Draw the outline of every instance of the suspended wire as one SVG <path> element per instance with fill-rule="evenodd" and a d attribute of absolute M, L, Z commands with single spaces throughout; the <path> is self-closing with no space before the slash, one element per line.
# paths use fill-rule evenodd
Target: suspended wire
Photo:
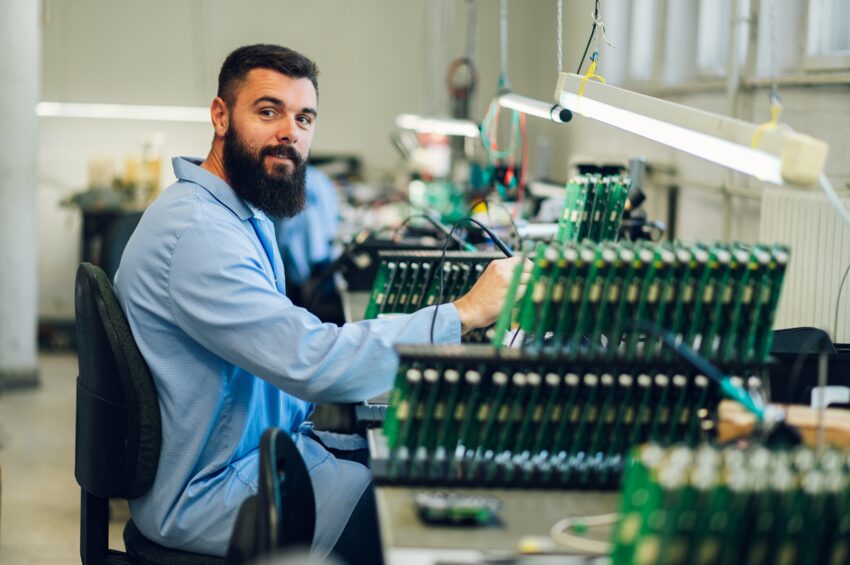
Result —
<path fill-rule="evenodd" d="M 770 52 L 772 79 L 773 77 L 772 88 L 772 93 L 777 97 L 779 96 L 778 89 L 778 75 L 777 50 L 777 8 L 778 0 L 771 0 L 771 4 L 770 17 L 771 21 L 770 25 L 771 29 L 771 47 Z"/>
<path fill-rule="evenodd" d="M 838 341 L 839 314 L 840 310 L 841 299 L 846 281 L 850 272 L 850 265 L 849 263 L 845 271 L 840 284 L 836 301 L 834 316 L 834 322 L 832 338 L 836 341 Z"/>
<path fill-rule="evenodd" d="M 556 37 L 557 69 L 559 74 L 563 72 L 563 0 L 557 0 L 557 39 Z"/>
<path fill-rule="evenodd" d="M 477 226 L 489 236 L 492 241 L 506 257 L 512 257 L 513 253 L 499 237 L 489 228 L 482 223 L 468 215 L 454 224 L 449 232 L 442 249 L 440 261 L 438 268 L 440 287 L 438 297 L 435 304 L 430 327 L 430 342 L 435 344 L 435 337 L 434 337 L 437 314 L 445 293 L 444 271 L 445 261 L 449 241 L 453 238 L 455 230 L 464 223 L 468 222 Z"/>
<path fill-rule="evenodd" d="M 595 0 L 595 6 L 593 16 L 593 21 L 591 33 L 588 39 L 582 56 L 580 60 L 578 68 L 575 74 L 581 74 L 581 70 L 589 49 L 597 30 L 597 23 L 599 20 L 599 8 L 600 0 Z"/>
<path fill-rule="evenodd" d="M 475 60 L 475 38 L 477 21 L 476 20 L 476 7 L 475 0 L 467 0 L 467 25 L 466 48 L 466 57 L 471 62 Z"/>
<path fill-rule="evenodd" d="M 504 90 L 510 90 L 510 86 L 508 78 L 508 11 L 507 0 L 501 0 L 500 15 L 500 35 L 501 39 L 500 50 L 500 87 Z"/>
<path fill-rule="evenodd" d="M 758 147 L 760 143 L 762 134 L 765 131 L 774 129 L 780 126 L 779 121 L 782 111 L 782 101 L 778 86 L 778 66 L 776 57 L 777 45 L 777 23 L 776 18 L 777 4 L 777 0 L 771 0 L 770 13 L 770 28 L 771 33 L 770 38 L 770 62 L 772 78 L 772 85 L 771 90 L 768 96 L 770 111 L 770 117 L 768 121 L 760 124 L 753 137 L 752 144 L 753 147 Z"/>

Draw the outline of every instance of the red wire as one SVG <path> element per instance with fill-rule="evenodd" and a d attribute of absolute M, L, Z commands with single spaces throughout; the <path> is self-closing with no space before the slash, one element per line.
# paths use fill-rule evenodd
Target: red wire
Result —
<path fill-rule="evenodd" d="M 518 182 L 518 188 L 517 205 L 514 211 L 514 216 L 517 217 L 521 209 L 524 198 L 528 166 L 528 152 L 529 154 L 526 126 L 526 115 L 523 113 L 520 114 L 520 128 L 522 144 L 522 158 L 520 176 Z"/>

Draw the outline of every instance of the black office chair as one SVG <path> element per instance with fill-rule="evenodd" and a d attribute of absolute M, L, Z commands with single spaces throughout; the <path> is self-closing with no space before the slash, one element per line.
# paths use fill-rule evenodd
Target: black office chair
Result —
<path fill-rule="evenodd" d="M 143 495 L 152 485 L 157 469 L 161 443 L 161 424 L 157 393 L 148 368 L 137 347 L 127 322 L 104 271 L 88 263 L 82 263 L 77 271 L 75 297 L 79 374 L 77 385 L 75 476 L 82 489 L 80 551 L 83 565 L 113 565 L 131 563 L 146 565 L 222 565 L 224 558 L 170 549 L 150 541 L 141 534 L 131 520 L 125 525 L 124 536 L 127 554 L 108 548 L 108 501 L 110 497 L 132 499 Z M 304 462 L 290 437 L 280 430 L 273 428 L 265 431 L 260 448 L 259 492 L 244 503 L 239 512 L 226 563 L 236 565 L 275 549 L 312 543 L 315 524 L 315 505 L 312 487 Z"/>
<path fill-rule="evenodd" d="M 153 483 L 158 464 L 161 441 L 161 425 L 157 394 L 149 370 L 136 345 L 127 322 L 104 271 L 88 263 L 82 263 L 77 271 L 75 292 L 76 326 L 79 373 L 77 385 L 75 475 L 82 490 L 80 550 L 83 565 L 123 564 L 128 563 L 182 565 L 219 565 L 225 563 L 223 558 L 169 549 L 149 541 L 140 534 L 130 519 L 124 533 L 127 554 L 108 548 L 108 498 L 134 499 L 145 493 Z"/>
<path fill-rule="evenodd" d="M 313 540 L 315 525 L 315 504 L 312 486 L 307 469 L 292 439 L 282 429 L 270 428 L 263 433 L 260 446 L 260 462 L 258 494 L 247 499 L 240 509 L 235 525 L 226 561 L 227 565 L 234 565 L 251 561 L 280 549 L 298 547 L 309 548 Z"/>
<path fill-rule="evenodd" d="M 142 217 L 143 213 L 142 211 L 124 213 L 113 221 L 104 234 L 100 257 L 101 263 L 101 267 L 110 281 L 113 281 L 121 259 L 124 249 Z"/>

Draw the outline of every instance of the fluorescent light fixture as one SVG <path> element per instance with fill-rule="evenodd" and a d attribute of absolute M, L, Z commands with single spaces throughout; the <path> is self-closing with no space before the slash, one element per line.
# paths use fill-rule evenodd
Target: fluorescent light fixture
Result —
<path fill-rule="evenodd" d="M 512 93 L 499 96 L 497 100 L 500 106 L 534 116 L 549 120 L 558 123 L 567 123 L 572 117 L 572 113 L 558 104 L 553 104 Z"/>
<path fill-rule="evenodd" d="M 429 133 L 450 136 L 458 136 L 476 138 L 480 136 L 479 126 L 473 121 L 447 118 L 427 118 L 416 115 L 408 114 L 401 114 L 396 117 L 396 126 L 402 129 L 415 131 L 418 133 Z"/>
<path fill-rule="evenodd" d="M 41 102 L 36 105 L 36 114 L 40 117 L 51 117 L 97 119 L 139 120 L 181 122 L 196 122 L 211 123 L 210 111 L 208 107 L 111 104 L 48 102 Z"/>
<path fill-rule="evenodd" d="M 808 186 L 818 181 L 826 162 L 829 147 L 825 142 L 806 135 L 779 128 L 763 131 L 758 148 L 752 148 L 752 141 L 759 125 L 689 107 L 588 80 L 584 86 L 583 95 L 579 96 L 583 76 L 561 72 L 554 96 L 561 105 L 576 114 L 599 121 L 749 175 L 767 182 Z"/>

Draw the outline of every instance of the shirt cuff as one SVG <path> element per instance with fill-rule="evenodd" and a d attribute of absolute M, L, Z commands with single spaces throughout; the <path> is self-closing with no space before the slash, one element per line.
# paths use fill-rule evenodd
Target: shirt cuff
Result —
<path fill-rule="evenodd" d="M 437 317 L 434 330 L 434 343 L 455 344 L 460 343 L 461 337 L 461 321 L 459 313 L 457 309 L 453 303 L 440 304 L 437 310 Z M 428 314 L 429 319 L 433 317 L 433 310 L 437 308 L 435 305 L 424 309 Z"/>

